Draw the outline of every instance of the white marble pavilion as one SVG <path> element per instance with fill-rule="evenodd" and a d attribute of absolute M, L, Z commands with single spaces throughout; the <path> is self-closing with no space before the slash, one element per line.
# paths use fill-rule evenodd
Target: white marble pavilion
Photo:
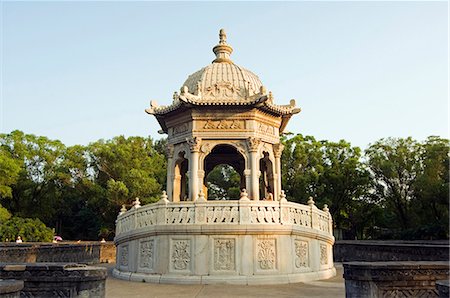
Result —
<path fill-rule="evenodd" d="M 212 63 L 189 76 L 181 88 L 180 93 L 174 92 L 172 105 L 158 106 L 153 100 L 146 112 L 156 117 L 164 133 L 168 134 L 168 149 L 167 190 L 157 203 L 141 206 L 138 201 L 130 210 L 122 209 L 116 221 L 117 266 L 113 274 L 119 278 L 160 283 L 204 283 L 265 284 L 289 283 L 328 278 L 335 275 L 332 253 L 334 238 L 332 234 L 332 218 L 326 206 L 320 211 L 312 199 L 305 205 L 288 202 L 281 187 L 281 157 L 283 146 L 280 142 L 280 136 L 292 116 L 300 111 L 292 99 L 289 105 L 277 105 L 271 92 L 267 91 L 257 76 L 250 71 L 233 63 L 230 57 L 233 50 L 226 40 L 226 34 L 222 28 L 219 35 L 221 41 L 212 49 L 216 56 Z M 216 166 L 222 164 L 230 165 L 240 176 L 240 200 L 208 200 L 207 176 Z"/>

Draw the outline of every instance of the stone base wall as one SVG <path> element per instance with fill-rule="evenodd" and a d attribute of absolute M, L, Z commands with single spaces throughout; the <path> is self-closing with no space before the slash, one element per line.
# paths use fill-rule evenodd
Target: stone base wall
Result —
<path fill-rule="evenodd" d="M 396 261 L 449 261 L 449 251 L 450 247 L 448 241 L 429 241 L 425 242 L 419 241 L 376 241 L 356 240 L 354 241 L 336 241 L 333 247 L 334 259 L 335 262 L 352 262 L 356 261 L 367 262 Z"/>
<path fill-rule="evenodd" d="M 71 243 L 63 242 L 61 243 L 22 243 L 18 244 L 14 243 L 0 243 L 0 263 L 24 263 L 47 262 L 68 262 L 88 264 L 107 263 L 111 263 L 115 262 L 115 247 L 113 242 L 102 243 L 98 242 L 93 242 Z"/>
<path fill-rule="evenodd" d="M 438 291 L 435 284 L 437 280 L 445 279 L 449 279 L 449 264 L 446 262 L 408 262 L 352 262 L 343 264 L 344 272 L 346 295 L 347 298 L 374 297 L 439 297 Z"/>
<path fill-rule="evenodd" d="M 247 234 L 245 230 L 233 232 L 229 230 L 227 233 L 202 235 L 188 233 L 167 235 L 154 235 L 123 241 L 118 245 L 116 267 L 113 273 L 115 277 L 129 280 L 159 283 L 175 283 L 208 284 L 221 283 L 244 284 L 274 284 L 291 283 L 330 278 L 335 275 L 332 254 L 332 239 L 315 239 L 311 237 L 291 235 L 282 231 L 269 231 L 263 234 Z"/>
<path fill-rule="evenodd" d="M 22 264 L 0 264 L 0 279 L 8 279 L 23 280 L 24 286 L 21 292 L 21 296 L 28 297 L 105 297 L 105 290 L 106 268 L 92 267 L 76 264 L 52 263 L 26 263 Z"/>

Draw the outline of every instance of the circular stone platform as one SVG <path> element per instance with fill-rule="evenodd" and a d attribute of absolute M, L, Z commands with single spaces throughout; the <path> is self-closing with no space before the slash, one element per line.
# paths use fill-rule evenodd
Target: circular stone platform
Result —
<path fill-rule="evenodd" d="M 141 207 L 137 205 L 128 211 L 119 215 L 116 224 L 117 265 L 113 273 L 115 277 L 128 280 L 159 283 L 200 284 L 229 283 L 234 284 L 273 284 L 292 283 L 329 278 L 335 275 L 332 252 L 334 238 L 331 233 L 332 224 L 330 212 L 319 210 L 311 201 L 309 206 L 283 201 L 258 201 L 242 200 L 236 201 L 170 202 L 162 198 L 159 202 Z"/>

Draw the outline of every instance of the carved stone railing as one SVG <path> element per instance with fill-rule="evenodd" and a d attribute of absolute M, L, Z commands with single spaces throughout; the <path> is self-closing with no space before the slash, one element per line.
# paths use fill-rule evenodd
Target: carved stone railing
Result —
<path fill-rule="evenodd" d="M 264 225 L 287 225 L 296 226 L 321 232 L 327 234 L 332 235 L 332 219 L 327 207 L 325 205 L 324 210 L 319 210 L 311 200 L 308 205 L 304 205 L 285 201 L 252 201 L 248 200 L 230 201 L 207 201 L 185 202 L 169 202 L 163 199 L 156 203 L 146 205 L 141 207 L 139 203 L 126 212 L 123 208 L 116 221 L 116 237 L 122 234 L 132 231 L 162 225 L 186 225 L 205 224 Z"/>

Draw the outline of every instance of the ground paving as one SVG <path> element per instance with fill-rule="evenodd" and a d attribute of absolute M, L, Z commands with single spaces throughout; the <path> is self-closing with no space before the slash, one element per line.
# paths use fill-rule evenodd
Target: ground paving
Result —
<path fill-rule="evenodd" d="M 180 285 L 154 284 L 139 282 L 135 282 L 120 280 L 111 276 L 113 265 L 105 265 L 108 269 L 108 277 L 106 281 L 106 297 L 111 298 L 134 297 L 210 297 L 218 298 L 223 297 L 302 297 L 332 297 L 334 298 L 345 297 L 345 291 L 342 266 L 341 264 L 335 264 L 337 272 L 336 277 L 327 280 L 281 285 L 256 285 L 252 286 L 230 285 Z"/>

